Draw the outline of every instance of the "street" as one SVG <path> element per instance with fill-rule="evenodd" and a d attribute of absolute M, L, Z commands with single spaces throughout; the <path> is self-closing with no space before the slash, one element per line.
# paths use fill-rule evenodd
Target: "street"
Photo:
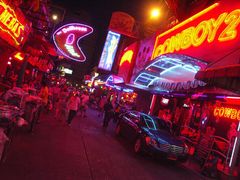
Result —
<path fill-rule="evenodd" d="M 97 117 L 97 111 L 90 109 L 87 112 L 87 118 L 81 118 L 78 116 L 74 119 L 70 128 L 64 122 L 60 122 L 56 119 L 54 119 L 52 114 L 43 114 L 40 123 L 36 125 L 33 133 L 29 133 L 26 129 L 18 129 L 15 134 L 7 155 L 6 161 L 0 166 L 0 180 L 7 180 L 72 180 L 87 179 L 85 180 L 110 179 L 116 180 L 125 179 L 135 179 L 139 180 L 144 179 L 150 180 L 159 179 L 195 179 L 193 180 L 204 179 L 201 176 L 183 167 L 182 165 L 175 162 L 154 159 L 153 157 L 135 155 L 132 150 L 132 146 L 120 137 L 115 137 L 114 132 L 114 124 L 111 122 L 109 127 L 105 130 L 101 128 L 101 118 Z"/>

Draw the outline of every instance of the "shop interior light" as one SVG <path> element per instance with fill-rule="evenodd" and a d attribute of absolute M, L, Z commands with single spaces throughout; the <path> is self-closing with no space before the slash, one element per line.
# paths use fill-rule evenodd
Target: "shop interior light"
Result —
<path fill-rule="evenodd" d="M 161 102 L 166 105 L 169 103 L 169 99 L 165 98 L 164 99 L 163 97 Z"/>

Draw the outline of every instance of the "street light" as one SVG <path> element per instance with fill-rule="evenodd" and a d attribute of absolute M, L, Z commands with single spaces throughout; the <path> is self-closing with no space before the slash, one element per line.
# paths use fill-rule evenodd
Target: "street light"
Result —
<path fill-rule="evenodd" d="M 151 17 L 150 15 L 151 19 L 156 19 L 160 17 L 160 9 L 156 8 L 155 8 L 151 10 Z"/>
<path fill-rule="evenodd" d="M 58 15 L 57 14 L 53 14 L 52 17 L 53 20 L 56 21 L 58 20 Z"/>

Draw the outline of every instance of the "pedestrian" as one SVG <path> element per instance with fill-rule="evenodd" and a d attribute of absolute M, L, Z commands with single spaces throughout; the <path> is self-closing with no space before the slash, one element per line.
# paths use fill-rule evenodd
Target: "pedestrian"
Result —
<path fill-rule="evenodd" d="M 55 113 L 56 113 L 55 115 L 56 119 L 59 119 L 57 120 L 62 121 L 62 119 L 66 119 L 67 113 L 67 103 L 68 91 L 66 87 L 62 88 L 60 92 L 59 99 L 58 103 L 56 105 L 56 109 Z"/>
<path fill-rule="evenodd" d="M 120 116 L 121 107 L 119 103 L 116 103 L 116 106 L 114 112 L 114 123 L 117 123 L 118 122 L 119 114 Z"/>
<path fill-rule="evenodd" d="M 104 113 L 104 106 L 107 101 L 107 97 L 105 95 L 100 99 L 99 104 L 99 110 L 98 117 L 102 117 Z"/>
<path fill-rule="evenodd" d="M 108 127 L 108 124 L 111 119 L 113 115 L 113 108 L 110 98 L 109 100 L 108 98 L 107 103 L 105 103 L 104 108 L 104 116 L 103 123 L 103 127 L 106 127 L 104 128 Z"/>
<path fill-rule="evenodd" d="M 52 101 L 54 109 L 56 111 L 57 104 L 59 100 L 59 96 L 61 91 L 61 89 L 58 84 L 54 84 L 54 86 L 52 88 L 52 95 L 53 103 Z"/>
<path fill-rule="evenodd" d="M 85 90 L 81 96 L 81 104 L 80 108 L 81 112 L 81 117 L 84 117 L 85 119 L 86 115 L 86 111 L 88 107 L 89 97 L 87 90 L 86 92 Z"/>
<path fill-rule="evenodd" d="M 46 110 L 48 103 L 49 89 L 46 82 L 44 81 L 43 80 L 42 85 L 39 95 L 42 99 L 43 105 L 43 106 Z"/>
<path fill-rule="evenodd" d="M 75 117 L 80 106 L 80 98 L 79 98 L 77 93 L 72 93 L 72 94 L 69 99 L 67 105 L 68 103 L 69 116 L 68 114 L 67 124 L 70 126 L 73 119 Z"/>

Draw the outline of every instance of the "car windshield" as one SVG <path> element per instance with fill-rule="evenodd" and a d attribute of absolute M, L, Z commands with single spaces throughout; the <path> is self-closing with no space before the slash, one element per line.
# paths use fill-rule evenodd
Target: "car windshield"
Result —
<path fill-rule="evenodd" d="M 153 130 L 163 130 L 168 132 L 171 133 L 171 124 L 167 122 L 156 117 L 154 117 L 147 115 L 141 115 L 141 119 L 144 124 L 144 127 L 145 125 L 148 129 Z"/>

